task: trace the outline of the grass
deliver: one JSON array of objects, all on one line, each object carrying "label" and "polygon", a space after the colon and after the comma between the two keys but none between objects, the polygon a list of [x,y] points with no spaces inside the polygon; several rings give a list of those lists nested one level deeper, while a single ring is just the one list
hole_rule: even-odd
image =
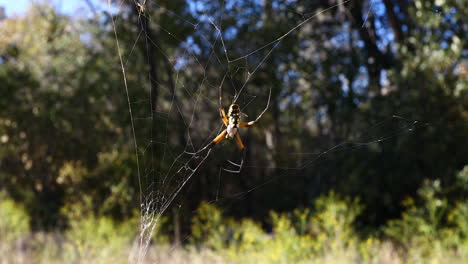
[{"label": "grass", "polygon": [[[418,205],[412,198],[405,201],[406,208],[401,218],[390,221],[386,226],[367,237],[361,237],[354,228],[354,222],[361,213],[363,208],[358,199],[353,199],[330,193],[316,200],[314,208],[298,209],[286,214],[271,212],[269,221],[272,226],[272,232],[266,232],[260,224],[248,219],[235,220],[225,217],[220,209],[209,203],[202,203],[192,219],[190,235],[182,247],[171,246],[169,236],[164,233],[164,225],[160,226],[145,257],[145,263],[205,263],[238,264],[245,263],[318,263],[368,263],[391,264],[444,263],[457,264],[468,263],[468,201],[449,203],[444,197],[439,182],[433,181],[425,184],[420,190]],[[135,263],[138,258],[138,221],[133,220],[123,223],[118,223],[109,218],[90,215],[79,218],[70,217],[70,228],[62,232],[48,233],[30,233],[27,216],[22,208],[9,199],[3,198],[0,202],[0,264],[13,263],[108,263],[112,264],[127,263]]]},{"label": "grass", "polygon": [[[268,249],[264,248],[258,251],[235,249],[216,250],[205,247],[197,248],[192,246],[184,247],[172,247],[168,245],[155,245],[151,246],[146,256],[144,263],[168,263],[181,264],[185,263],[202,264],[220,263],[224,264],[233,263],[336,263],[379,263],[383,264],[410,263],[442,263],[459,264],[466,263],[467,259],[466,252],[462,255],[458,252],[441,248],[436,246],[431,254],[427,255],[424,250],[416,247],[407,252],[400,250],[392,242],[365,241],[359,245],[342,248],[328,249],[320,254],[312,254],[308,257],[298,258],[291,255],[290,249],[280,247]],[[13,244],[0,244],[0,252],[2,256],[0,263],[45,263],[107,263],[111,264],[128,263],[135,263],[137,250],[136,243],[127,245],[121,248],[116,248],[112,246],[89,249],[68,248],[67,243],[53,234],[36,234],[35,237],[30,237]],[[271,241],[277,239],[272,237]],[[276,243],[281,244],[278,240]]]}]

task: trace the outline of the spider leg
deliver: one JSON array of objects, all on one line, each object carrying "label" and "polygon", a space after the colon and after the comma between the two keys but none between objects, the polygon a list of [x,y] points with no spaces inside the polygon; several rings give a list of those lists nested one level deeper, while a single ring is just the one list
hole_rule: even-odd
[{"label": "spider leg", "polygon": [[224,108],[221,108],[220,113],[221,111],[221,118],[223,122],[225,125],[226,126],[228,126],[229,123],[227,118],[226,115]]},{"label": "spider leg", "polygon": [[239,127],[242,128],[248,127],[253,125],[257,123],[255,121],[251,121],[247,123],[241,122],[239,125]]},{"label": "spider leg", "polygon": [[223,139],[225,138],[227,131],[225,128],[220,134],[204,147],[199,150],[195,152],[185,152],[190,155],[195,155],[204,151],[207,149],[211,149],[212,148],[217,144]]},{"label": "spider leg", "polygon": [[245,149],[246,148],[242,149],[242,155],[241,160],[239,164],[231,161],[229,159],[228,161],[230,164],[238,168],[239,169],[233,170],[232,170],[224,168],[222,169],[225,171],[233,173],[240,173],[242,169],[244,161],[245,155]]},{"label": "spider leg", "polygon": [[211,143],[214,144],[218,144],[224,137],[225,139],[226,132],[227,134],[227,129],[226,129],[222,132],[214,139],[213,140]]},{"label": "spider leg", "polygon": [[251,121],[247,123],[241,123],[240,122],[239,127],[243,128],[244,127],[248,127],[254,125],[259,122],[259,121],[263,115],[268,110],[270,101],[271,99],[271,87],[270,87],[268,99],[267,104],[265,108],[260,114],[254,121]]},{"label": "spider leg", "polygon": [[245,148],[244,144],[243,143],[239,133],[236,133],[235,136],[235,140],[237,145],[240,150],[244,150]]},{"label": "spider leg", "polygon": [[228,161],[228,162],[239,169],[236,170],[231,170],[223,168],[223,170],[233,173],[240,173],[241,169],[242,170],[245,154],[245,147],[242,141],[239,133],[236,133],[235,138],[237,145],[242,152],[242,155],[240,164],[235,163],[229,160]]}]

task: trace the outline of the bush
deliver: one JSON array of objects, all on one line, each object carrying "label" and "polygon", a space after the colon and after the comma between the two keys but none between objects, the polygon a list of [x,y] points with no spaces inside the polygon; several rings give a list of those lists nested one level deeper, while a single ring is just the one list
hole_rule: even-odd
[{"label": "bush", "polygon": [[310,220],[310,231],[309,231],[316,241],[316,250],[323,252],[330,249],[335,250],[343,249],[348,246],[352,246],[356,241],[353,225],[356,218],[362,212],[363,208],[358,199],[343,198],[331,191],[327,196],[323,196],[316,200],[315,205],[315,213]]},{"label": "bush", "polygon": [[25,210],[19,205],[12,200],[8,198],[4,195],[0,193],[0,237],[3,243],[11,243],[15,241],[25,235],[29,233],[30,229],[29,225],[30,221],[29,217]]},{"label": "bush", "polygon": [[220,249],[224,247],[228,239],[228,233],[227,226],[225,225],[221,210],[215,206],[207,202],[202,202],[198,208],[196,214],[192,217],[192,221],[191,232],[192,230],[191,242],[194,244],[199,245],[203,244],[214,249]]},{"label": "bush", "polygon": [[106,217],[101,217],[89,216],[79,220],[74,220],[70,222],[70,227],[65,234],[64,253],[63,257],[69,261],[74,260],[87,261],[94,262],[101,259],[106,259],[107,261],[114,260],[113,263],[125,263],[126,256],[121,250],[129,246],[136,235],[135,232],[138,228],[136,221],[130,221],[122,223],[118,223]]},{"label": "bush", "polygon": [[[400,245],[404,249],[407,261],[415,263],[422,263],[427,259],[433,259],[437,263],[444,262],[451,258],[456,259],[466,259],[468,256],[468,202],[465,200],[450,204],[445,195],[446,191],[442,188],[439,180],[433,181],[426,181],[418,192],[421,203],[416,203],[413,199],[409,198],[404,201],[404,205],[406,209],[402,215],[402,218],[390,221],[384,229],[385,234]],[[466,168],[458,174],[458,181],[455,186],[463,186],[468,169]]]}]

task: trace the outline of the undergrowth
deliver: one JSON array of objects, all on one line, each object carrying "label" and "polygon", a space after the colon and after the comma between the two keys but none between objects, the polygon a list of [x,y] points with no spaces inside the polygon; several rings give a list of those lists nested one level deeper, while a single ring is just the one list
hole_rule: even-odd
[{"label": "undergrowth", "polygon": [[[146,258],[148,263],[455,263],[465,263],[468,259],[468,201],[462,199],[455,203],[450,203],[439,181],[427,181],[420,189],[417,197],[404,200],[405,211],[400,218],[392,220],[379,231],[367,237],[359,237],[354,227],[355,221],[364,208],[359,200],[341,196],[332,192],[317,199],[312,208],[297,209],[290,213],[271,212],[269,221],[272,227],[272,232],[266,232],[260,224],[249,219],[235,220],[224,216],[222,211],[213,204],[202,203],[192,219],[191,234],[187,244],[181,247],[171,246],[165,234],[159,229]],[[72,218],[68,230],[60,233],[30,233],[28,224],[29,220],[25,210],[3,195],[0,201],[0,245],[1,263],[134,263],[137,250],[137,218],[118,224],[109,218],[90,215],[80,218]],[[467,190],[468,166],[458,174],[458,187]]]}]

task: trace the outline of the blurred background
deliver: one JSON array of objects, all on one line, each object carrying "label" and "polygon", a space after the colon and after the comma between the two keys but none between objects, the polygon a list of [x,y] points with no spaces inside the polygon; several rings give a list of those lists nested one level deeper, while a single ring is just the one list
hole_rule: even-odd
[{"label": "blurred background", "polygon": [[[427,0],[303,1],[299,0],[217,1],[174,0],[170,1],[24,1],[0,1],[0,253],[7,258],[0,263],[120,262],[177,263],[304,263],[314,258],[318,263],[424,263],[466,263],[468,256],[468,97],[467,2],[462,0]],[[241,131],[247,151],[241,173],[228,173],[229,161],[240,162],[241,155],[234,142],[225,140],[204,160],[190,153],[206,145],[219,131],[219,85],[225,108],[238,92],[244,120],[253,120],[265,109],[271,88],[269,107],[258,125]],[[144,223],[155,229],[147,232]]]}]

